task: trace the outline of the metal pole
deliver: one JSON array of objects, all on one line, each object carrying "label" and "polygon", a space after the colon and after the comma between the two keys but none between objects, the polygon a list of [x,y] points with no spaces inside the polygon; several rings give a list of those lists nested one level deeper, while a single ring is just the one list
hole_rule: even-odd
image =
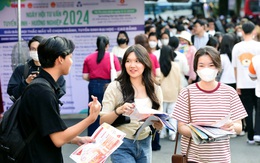
[{"label": "metal pole", "polygon": [[18,5],[17,10],[18,8],[17,17],[18,32],[18,63],[22,62],[21,61],[21,0],[18,0]]}]

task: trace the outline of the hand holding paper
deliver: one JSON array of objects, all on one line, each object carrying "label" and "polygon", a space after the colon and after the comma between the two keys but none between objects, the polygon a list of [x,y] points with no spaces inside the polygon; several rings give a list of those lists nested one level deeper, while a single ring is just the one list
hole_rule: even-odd
[{"label": "hand holding paper", "polygon": [[[234,130],[233,129],[233,124],[230,119],[230,115],[228,115],[221,120],[214,123],[210,123],[211,124],[209,125],[204,125],[209,123],[195,123],[188,124],[191,130],[192,138],[193,138],[195,143],[197,144],[208,143],[220,140],[227,139],[229,135],[235,134]],[[201,125],[198,125],[199,124]]]},{"label": "hand holding paper", "polygon": [[75,162],[80,163],[100,163],[105,162],[105,160],[124,142],[122,141],[126,134],[110,125],[106,123],[104,123],[93,133],[94,134],[90,137],[95,140],[95,143],[90,143],[84,144],[82,145],[73,152],[70,156]]}]

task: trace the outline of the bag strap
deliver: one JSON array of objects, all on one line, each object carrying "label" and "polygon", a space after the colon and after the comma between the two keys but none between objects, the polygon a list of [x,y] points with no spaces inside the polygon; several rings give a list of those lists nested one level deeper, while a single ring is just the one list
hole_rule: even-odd
[{"label": "bag strap", "polygon": [[[35,78],[26,88],[21,96],[21,97],[18,98],[22,98],[22,97],[25,93],[31,86],[31,85],[38,84],[43,84],[49,87],[54,91],[52,88],[51,84],[45,79],[43,78]],[[25,141],[25,145],[29,144],[29,143],[36,134],[37,132],[37,128],[34,128],[32,132],[29,135],[24,141]],[[14,158],[18,158],[17,157],[20,153],[22,150],[21,146],[22,147],[21,145],[20,148],[17,149],[15,155],[14,153]]]},{"label": "bag strap", "polygon": [[110,61],[111,69],[115,69],[114,60],[114,56],[112,52],[110,54]]},{"label": "bag strap", "polygon": [[[190,92],[188,88],[187,87],[188,95],[188,106],[189,118],[189,122],[191,122],[191,110],[190,105],[191,107],[190,102]],[[179,133],[177,130],[176,137],[176,142],[175,140],[176,144],[175,142],[174,154],[176,154],[177,150],[178,142]],[[189,142],[187,148],[186,155],[188,158],[188,154],[190,147],[191,141],[191,137],[189,140]]]},{"label": "bag strap", "polygon": [[[44,78],[35,78],[30,84],[30,85],[37,84],[43,84],[49,87],[54,91],[50,83]],[[32,132],[27,138],[25,141],[27,145],[28,144],[36,133],[37,129],[35,128]]]},{"label": "bag strap", "polygon": [[24,69],[23,76],[25,80],[28,76],[28,74],[30,67],[28,61],[24,64]]}]

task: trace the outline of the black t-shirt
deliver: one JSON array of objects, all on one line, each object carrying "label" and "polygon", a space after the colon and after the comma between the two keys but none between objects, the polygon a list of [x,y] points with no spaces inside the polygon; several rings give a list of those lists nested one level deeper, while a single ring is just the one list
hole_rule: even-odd
[{"label": "black t-shirt", "polygon": [[61,148],[57,148],[50,139],[49,135],[53,133],[65,130],[67,128],[64,122],[60,117],[59,102],[57,96],[60,89],[58,85],[51,76],[50,74],[43,70],[41,70],[39,77],[45,78],[52,86],[52,88],[42,84],[34,84],[26,91],[22,97],[22,102],[21,107],[18,114],[19,123],[23,133],[26,138],[36,127],[37,130],[36,135],[32,139],[27,148],[25,156],[23,162],[29,163],[33,162],[38,163],[59,163],[63,162]]}]

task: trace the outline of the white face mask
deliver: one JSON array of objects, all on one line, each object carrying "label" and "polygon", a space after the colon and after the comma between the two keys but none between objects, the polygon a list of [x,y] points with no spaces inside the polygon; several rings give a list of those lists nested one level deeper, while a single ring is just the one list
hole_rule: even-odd
[{"label": "white face mask", "polygon": [[35,61],[39,61],[38,55],[37,51],[30,51],[29,53],[31,58]]},{"label": "white face mask", "polygon": [[242,37],[242,32],[237,32],[237,36],[240,37]]},{"label": "white face mask", "polygon": [[169,39],[161,39],[162,45],[168,45],[169,41]]},{"label": "white face mask", "polygon": [[157,42],[153,41],[149,41],[149,45],[151,49],[152,47],[152,49],[156,47],[157,46]]},{"label": "white face mask", "polygon": [[197,73],[198,75],[201,79],[202,80],[206,82],[209,82],[215,80],[216,76],[217,76],[218,70],[216,69],[206,68],[204,68],[200,70],[197,70]]}]

